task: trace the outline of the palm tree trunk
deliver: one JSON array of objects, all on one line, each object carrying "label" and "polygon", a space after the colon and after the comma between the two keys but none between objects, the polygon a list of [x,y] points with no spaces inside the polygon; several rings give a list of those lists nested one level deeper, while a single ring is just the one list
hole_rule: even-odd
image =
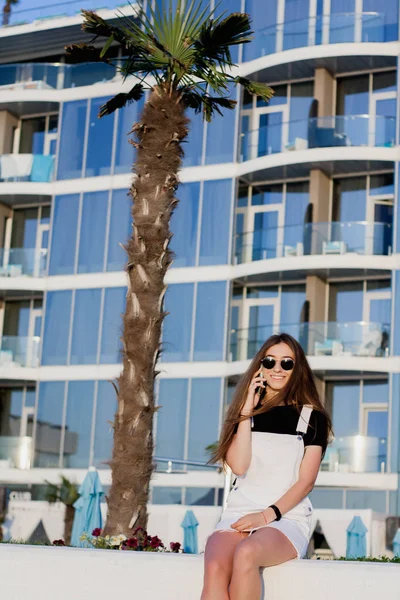
[{"label": "palm tree trunk", "polygon": [[11,14],[11,4],[9,0],[6,0],[6,1],[3,7],[3,20],[2,25],[5,26],[9,25],[10,18]]},{"label": "palm tree trunk", "polygon": [[127,301],[123,324],[123,370],[117,385],[118,408],[114,424],[114,445],[111,463],[112,473],[112,484],[108,499],[108,515],[104,534],[129,534],[134,525],[146,528],[148,515],[146,506],[149,498],[149,484],[153,469],[153,416],[157,409],[154,404],[154,385],[156,364],[160,349],[161,328],[164,317],[163,302],[166,290],[164,280],[165,274],[172,261],[172,254],[168,247],[171,236],[169,227],[171,215],[178,202],[175,197],[182,157],[181,143],[188,133],[188,120],[185,116],[185,107],[176,93],[169,93],[167,89],[158,87],[154,89],[144,109],[141,121],[133,127],[138,143],[132,142],[138,151],[134,177],[130,193],[133,200],[133,232],[126,249],[128,257],[127,267],[128,283]]},{"label": "palm tree trunk", "polygon": [[75,508],[71,505],[65,505],[64,528],[64,541],[66,545],[70,545],[74,518],[75,512]]}]

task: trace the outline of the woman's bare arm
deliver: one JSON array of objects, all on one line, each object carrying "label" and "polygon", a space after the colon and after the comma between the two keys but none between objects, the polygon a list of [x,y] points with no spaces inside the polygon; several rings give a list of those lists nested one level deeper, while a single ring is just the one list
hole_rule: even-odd
[{"label": "woman's bare arm", "polygon": [[299,479],[284,495],[275,502],[275,504],[283,515],[288,512],[300,503],[313,489],[320,467],[322,452],[321,446],[307,446],[299,471]]},{"label": "woman's bare arm", "polygon": [[239,423],[237,432],[232,441],[227,452],[226,461],[229,466],[235,475],[243,475],[247,470],[250,464],[251,458],[251,419],[250,418]]}]

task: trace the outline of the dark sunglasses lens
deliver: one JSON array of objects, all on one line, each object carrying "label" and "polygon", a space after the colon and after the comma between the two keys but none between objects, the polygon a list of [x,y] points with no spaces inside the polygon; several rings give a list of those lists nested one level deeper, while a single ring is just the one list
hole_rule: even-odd
[{"label": "dark sunglasses lens", "polygon": [[289,359],[289,358],[287,359],[283,359],[281,362],[281,368],[286,371],[288,371],[292,370],[294,366],[294,362],[293,359]]},{"label": "dark sunglasses lens", "polygon": [[263,367],[267,369],[273,369],[276,363],[275,359],[267,357],[262,360]]}]

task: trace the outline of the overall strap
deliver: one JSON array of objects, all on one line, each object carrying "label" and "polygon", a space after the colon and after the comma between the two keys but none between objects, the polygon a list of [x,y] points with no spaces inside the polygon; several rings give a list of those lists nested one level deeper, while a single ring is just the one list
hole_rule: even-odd
[{"label": "overall strap", "polygon": [[303,437],[307,431],[312,411],[313,411],[313,407],[311,406],[305,405],[303,407],[297,424],[296,433],[302,436]]}]

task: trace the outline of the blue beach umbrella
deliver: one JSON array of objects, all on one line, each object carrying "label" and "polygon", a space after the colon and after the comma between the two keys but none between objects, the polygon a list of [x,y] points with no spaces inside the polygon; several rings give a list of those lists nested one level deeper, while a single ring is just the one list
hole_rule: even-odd
[{"label": "blue beach umbrella", "polygon": [[358,558],[365,557],[367,553],[366,548],[366,533],[368,530],[362,520],[360,516],[355,516],[348,527],[347,530],[346,558]]},{"label": "blue beach umbrella", "polygon": [[400,528],[399,528],[396,533],[393,539],[393,548],[394,556],[396,557],[400,557]]},{"label": "blue beach umbrella", "polygon": [[183,520],[181,526],[184,530],[183,552],[187,553],[196,554],[198,553],[198,535],[197,528],[199,524],[192,510],[187,510]]},{"label": "blue beach umbrella", "polygon": [[100,502],[103,492],[99,476],[97,470],[93,467],[91,467],[85,477],[79,489],[79,498],[74,504],[75,514],[71,538],[71,545],[78,547],[87,547],[86,543],[81,541],[80,538],[83,533],[91,534],[94,529],[102,527],[102,519],[100,506]]}]

